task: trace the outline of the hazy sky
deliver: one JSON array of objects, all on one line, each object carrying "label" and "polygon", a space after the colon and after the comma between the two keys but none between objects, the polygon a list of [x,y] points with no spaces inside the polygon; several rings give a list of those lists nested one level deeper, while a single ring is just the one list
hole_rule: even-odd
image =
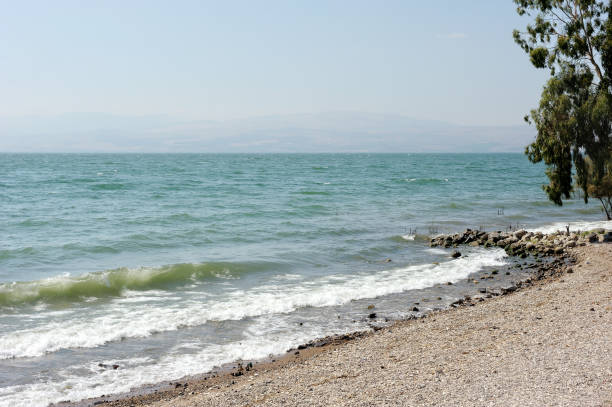
[{"label": "hazy sky", "polygon": [[547,73],[532,68],[525,54],[512,42],[511,29],[525,26],[528,20],[517,17],[512,0],[426,1],[312,1],[92,1],[1,1],[0,21],[0,116],[51,115],[73,112],[100,112],[124,115],[165,114],[184,119],[222,120],[243,117],[343,110],[400,114],[421,119],[442,120],[464,125],[512,125],[522,123],[522,116],[536,104]]}]

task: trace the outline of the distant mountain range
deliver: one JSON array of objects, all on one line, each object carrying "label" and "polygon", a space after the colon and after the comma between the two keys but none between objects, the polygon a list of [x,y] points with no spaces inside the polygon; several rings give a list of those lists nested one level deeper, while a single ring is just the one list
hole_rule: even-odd
[{"label": "distant mountain range", "polygon": [[536,131],[530,126],[463,126],[437,121],[419,120],[399,115],[347,112],[329,112],[325,113],[269,116],[225,121],[181,121],[164,116],[122,116],[94,113],[75,113],[44,117],[38,116],[11,118],[0,117],[0,151],[7,152],[244,152],[302,152],[306,153],[325,152],[521,152],[534,136]]}]

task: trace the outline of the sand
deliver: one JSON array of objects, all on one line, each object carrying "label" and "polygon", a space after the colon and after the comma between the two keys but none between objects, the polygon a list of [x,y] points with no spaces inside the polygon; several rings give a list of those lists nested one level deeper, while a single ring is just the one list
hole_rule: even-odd
[{"label": "sand", "polygon": [[215,377],[190,381],[188,385],[143,396],[129,397],[103,405],[172,407],[187,406],[541,406],[612,406],[612,244],[602,243],[573,249],[572,254],[578,261],[570,273],[566,267],[557,274],[507,295],[495,297],[473,305],[437,312],[422,319],[399,322],[390,327],[318,348],[300,350],[296,356],[293,352],[273,363],[261,363],[237,378],[228,373]]}]

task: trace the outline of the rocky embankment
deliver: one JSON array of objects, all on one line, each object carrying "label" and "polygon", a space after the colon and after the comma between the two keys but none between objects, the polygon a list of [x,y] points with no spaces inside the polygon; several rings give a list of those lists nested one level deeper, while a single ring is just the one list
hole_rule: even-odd
[{"label": "rocky embankment", "polygon": [[[584,246],[589,243],[602,242],[612,242],[612,230],[598,229],[582,232],[558,232],[547,234],[522,230],[507,232],[498,231],[494,232],[488,232],[468,229],[464,232],[450,235],[440,235],[431,239],[430,246],[434,247],[438,246],[448,248],[463,245],[503,248],[509,255],[524,258],[530,255],[535,256],[543,256],[562,255],[567,249],[579,246]],[[454,252],[452,257],[459,257],[460,253]]]}]

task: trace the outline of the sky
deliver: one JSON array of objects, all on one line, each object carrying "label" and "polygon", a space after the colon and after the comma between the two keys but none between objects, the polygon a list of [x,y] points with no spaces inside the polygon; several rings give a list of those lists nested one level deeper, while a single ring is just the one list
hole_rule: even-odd
[{"label": "sky", "polygon": [[536,70],[512,39],[512,29],[525,27],[529,19],[518,17],[512,0],[380,1],[342,0],[276,1],[188,1],[63,1],[0,1],[0,119],[85,112],[127,116],[163,115],[179,120],[201,120],[224,121],[253,117],[342,111],[390,114],[467,126],[522,126],[524,115],[537,104],[547,73]]}]

